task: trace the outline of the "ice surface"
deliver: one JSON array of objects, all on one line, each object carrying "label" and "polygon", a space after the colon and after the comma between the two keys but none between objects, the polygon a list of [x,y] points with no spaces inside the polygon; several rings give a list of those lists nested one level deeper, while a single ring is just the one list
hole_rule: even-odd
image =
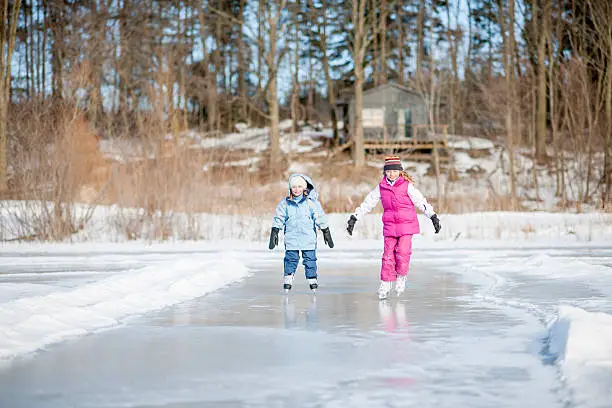
[{"label": "ice surface", "polygon": [[[425,407],[607,407],[612,386],[611,247],[580,244],[524,247],[480,244],[475,246],[420,240],[416,243],[405,296],[380,303],[377,298],[380,241],[350,241],[354,247],[319,251],[320,290],[315,297],[309,293],[301,266],[292,292],[286,297],[281,291],[282,252],[247,246],[228,255],[215,245],[198,244],[104,246],[86,245],[12,248],[0,257],[0,267],[9,268],[11,260],[31,258],[32,270],[24,271],[25,262],[1,279],[0,330],[13,336],[12,350],[31,350],[40,340],[53,335],[58,342],[36,353],[14,358],[0,372],[0,406],[23,407],[216,407],[220,406]],[[104,258],[116,267],[104,275]],[[50,277],[37,284],[33,275],[38,274]],[[71,329],[72,341],[58,341]]]}]

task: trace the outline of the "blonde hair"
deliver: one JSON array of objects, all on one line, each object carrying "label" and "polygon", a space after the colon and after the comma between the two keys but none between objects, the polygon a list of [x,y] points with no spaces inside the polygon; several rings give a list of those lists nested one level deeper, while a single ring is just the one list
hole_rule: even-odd
[{"label": "blonde hair", "polygon": [[402,170],[401,172],[400,170],[400,176],[402,177],[407,181],[414,184],[414,178],[407,173],[407,172]]},{"label": "blonde hair", "polygon": [[[402,170],[400,170],[400,177],[402,177],[407,181],[414,184],[414,178],[407,173],[406,171]],[[387,176],[386,175],[386,171],[383,171],[383,175]]]}]

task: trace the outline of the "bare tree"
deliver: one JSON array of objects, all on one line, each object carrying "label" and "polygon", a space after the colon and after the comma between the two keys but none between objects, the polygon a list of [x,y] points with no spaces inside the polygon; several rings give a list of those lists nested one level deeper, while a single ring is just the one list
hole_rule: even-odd
[{"label": "bare tree", "polygon": [[249,116],[248,111],[248,102],[246,81],[247,65],[247,61],[245,41],[243,34],[244,20],[244,12],[246,5],[246,0],[240,0],[239,12],[238,17],[239,23],[237,28],[238,32],[237,34],[238,46],[238,87],[241,100],[240,104],[242,120],[247,121]]},{"label": "bare tree", "polygon": [[286,0],[269,1],[264,9],[265,21],[269,28],[268,35],[268,39],[269,47],[265,55],[265,59],[269,77],[266,96],[268,104],[270,119],[270,175],[273,177],[280,175],[281,160],[280,139],[280,131],[279,124],[280,120],[277,81],[277,74],[283,52],[279,52],[278,47],[278,42],[281,36],[285,34],[285,25],[281,20],[286,4]]},{"label": "bare tree", "polygon": [[611,2],[588,0],[587,4],[590,16],[593,26],[593,30],[590,35],[594,48],[592,58],[594,66],[598,73],[600,80],[598,87],[600,97],[598,103],[597,107],[603,107],[604,120],[601,128],[603,132],[603,140],[604,162],[602,171],[603,175],[601,182],[602,190],[602,201],[604,206],[608,204],[612,197],[612,100],[612,48],[612,24],[609,23],[612,19],[612,6]]},{"label": "bare tree", "polygon": [[498,0],[498,17],[503,39],[503,63],[505,75],[505,80],[507,96],[506,119],[507,144],[509,159],[510,194],[512,202],[512,208],[515,209],[517,196],[516,191],[516,178],[514,160],[516,140],[516,125],[515,121],[517,117],[516,108],[515,61],[515,33],[514,29],[515,21],[515,0],[507,0],[507,11],[502,0]]},{"label": "bare tree", "polygon": [[16,36],[21,0],[2,0],[0,11],[0,192],[4,191],[8,189],[7,161],[7,131],[8,107],[10,103],[11,73],[11,65]]},{"label": "bare tree", "polygon": [[[559,68],[559,58],[555,53],[555,47],[552,46],[553,42],[559,43],[563,34],[563,24],[557,23],[554,31],[549,31],[547,39],[548,45],[548,58],[550,62],[548,65],[549,89],[550,111],[551,135],[555,158],[555,166],[556,196],[561,196],[561,207],[565,209],[566,203],[565,178],[564,168],[565,158],[561,145],[559,128],[561,127],[561,109],[558,102],[557,93],[557,86],[560,81]],[[560,7],[558,7],[556,15],[560,15]],[[563,0],[556,0],[558,5]],[[559,87],[563,86],[559,83]]]},{"label": "bare tree", "polygon": [[387,45],[387,20],[389,12],[389,4],[388,0],[381,0],[380,11],[380,20],[379,35],[381,44],[380,45],[380,83],[386,83],[388,75],[387,68],[387,60],[388,56]]},{"label": "bare tree", "polygon": [[[315,43],[318,47],[323,67],[323,71],[327,87],[327,91],[330,107],[330,115],[333,134],[333,142],[335,146],[339,144],[338,120],[335,107],[336,103],[336,91],[332,77],[332,71],[330,67],[328,38],[330,34],[332,24],[327,16],[331,13],[337,13],[337,10],[329,10],[333,5],[327,0],[321,0],[321,6],[313,19],[316,24],[316,30],[318,37]],[[309,0],[310,8],[314,10],[314,4],[313,0]]]},{"label": "bare tree", "polygon": [[[533,19],[535,40],[537,43],[537,104],[536,111],[537,113],[535,133],[535,155],[536,161],[543,162],[547,156],[546,148],[547,128],[547,106],[546,75],[547,71],[546,66],[546,43],[549,36],[548,32],[551,26],[550,21],[550,0],[533,0]],[[538,3],[542,4],[541,8]]]},{"label": "bare tree", "polygon": [[452,78],[449,92],[450,114],[450,128],[452,133],[462,133],[463,128],[462,123],[463,123],[462,116],[463,105],[461,100],[460,77],[458,60],[458,56],[460,45],[463,39],[462,31],[459,25],[458,21],[461,13],[460,8],[460,2],[457,2],[455,10],[453,14],[455,19],[455,28],[452,27],[453,24],[451,16],[451,2],[447,1],[446,5],[447,23],[446,31],[449,50],[452,73]]},{"label": "bare tree", "polygon": [[377,0],[352,0],[352,6],[350,19],[352,26],[351,35],[351,39],[349,48],[353,58],[354,71],[354,86],[355,104],[354,121],[352,134],[353,138],[353,158],[355,167],[360,168],[364,166],[365,162],[364,140],[363,127],[363,87],[365,83],[365,61],[366,51],[373,38],[377,33],[378,29],[376,25],[376,12]]},{"label": "bare tree", "polygon": [[426,7],[426,0],[419,0],[419,7],[417,17],[417,50],[416,73],[417,81],[421,80],[422,73],[423,63],[425,52],[425,43],[424,39],[425,33]]}]

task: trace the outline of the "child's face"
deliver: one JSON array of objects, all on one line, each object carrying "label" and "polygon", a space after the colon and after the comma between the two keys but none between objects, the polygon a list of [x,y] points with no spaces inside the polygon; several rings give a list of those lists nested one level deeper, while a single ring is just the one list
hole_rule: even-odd
[{"label": "child's face", "polygon": [[292,195],[296,197],[301,195],[304,191],[305,190],[304,187],[300,186],[292,186],[291,189]]},{"label": "child's face", "polygon": [[400,175],[400,171],[398,170],[386,170],[385,173],[386,177],[390,180],[393,181],[399,178]]}]

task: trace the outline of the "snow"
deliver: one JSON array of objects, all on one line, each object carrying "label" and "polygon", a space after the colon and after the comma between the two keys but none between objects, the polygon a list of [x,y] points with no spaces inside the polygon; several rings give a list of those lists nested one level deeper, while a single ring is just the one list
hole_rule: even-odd
[{"label": "snow", "polygon": [[[31,352],[53,343],[116,326],[132,315],[152,311],[200,296],[248,276],[248,269],[229,254],[220,253],[213,256],[201,255],[175,259],[142,268],[115,274],[109,273],[102,277],[67,290],[47,287],[49,293],[39,290],[31,291],[27,285],[21,288],[23,296],[15,300],[14,285],[0,288],[0,362],[20,354]],[[59,277],[54,273],[49,273],[49,277]],[[12,276],[3,274],[0,280]]]},{"label": "snow", "polygon": [[313,162],[291,162],[287,170],[288,173],[301,173],[308,174],[309,170],[313,168],[314,167],[318,166],[318,164]]},{"label": "snow", "polygon": [[[266,150],[269,145],[269,138],[270,130],[267,126],[263,128],[242,128],[236,133],[229,133],[213,137],[201,137],[201,135],[195,132],[187,132],[179,137],[183,139],[189,139],[192,141],[190,145],[191,149],[201,149],[220,148],[253,150],[254,153],[260,153]],[[291,121],[281,123],[280,129],[283,133],[280,136],[281,151],[284,153],[299,153],[310,152],[315,148],[320,146],[322,142],[312,138],[318,136],[326,137],[326,132],[317,132],[310,130],[306,130],[295,133],[290,133],[291,125]]]},{"label": "snow", "polygon": [[570,406],[601,408],[609,406],[609,390],[612,385],[612,277],[610,273],[612,266],[612,248],[608,243],[598,246],[567,245],[551,239],[539,246],[509,245],[503,248],[454,247],[451,253],[437,252],[443,255],[434,261],[480,287],[469,300],[475,304],[484,304],[511,315],[530,315],[546,326],[540,350],[535,349],[542,357],[544,363],[556,365],[569,395],[564,398],[571,400]]},{"label": "snow", "polygon": [[573,399],[576,406],[595,407],[607,407],[609,403],[609,385],[612,378],[612,314],[588,312],[580,308],[564,305],[559,308],[558,316],[550,326],[550,352],[558,356],[564,378],[573,391]]},{"label": "snow", "polygon": [[[518,244],[544,242],[598,242],[612,240],[612,214],[594,212],[578,214],[570,213],[529,212],[475,212],[466,214],[439,214],[443,230],[435,235],[430,220],[419,214],[422,238],[427,240],[446,241],[480,240],[511,241]],[[270,208],[270,212],[262,215],[223,214],[201,213],[193,214],[171,213],[168,218],[174,232],[173,239],[178,240],[183,236],[201,240],[232,240],[238,237],[246,241],[259,242],[267,240],[274,208]],[[92,218],[83,230],[71,237],[71,242],[123,242],[129,239],[120,219],[129,215],[130,209],[119,209],[114,206],[98,206],[94,211]],[[354,238],[350,238],[344,233],[349,213],[330,213],[328,217],[334,239],[341,243],[362,239],[377,239],[382,236],[381,213],[372,213],[363,217],[355,227]],[[25,217],[17,203],[6,202],[0,208],[0,239],[15,238],[16,230],[27,236],[27,231],[21,231],[18,219]],[[373,187],[367,183],[352,185],[331,182],[318,189],[321,195],[358,193],[365,196]],[[143,239],[148,239],[147,230],[149,226],[144,224],[142,233]],[[77,206],[76,210],[85,212],[89,208]],[[278,186],[284,190],[287,184],[281,181]],[[427,197],[431,193],[422,187],[422,191]],[[360,203],[353,202],[353,209]],[[132,209],[135,215],[140,210]],[[198,229],[189,228],[196,224]]]},{"label": "snow", "polygon": [[472,149],[481,150],[494,149],[494,144],[490,140],[482,138],[474,137],[461,136],[451,135],[447,135],[447,143],[449,147],[456,149],[463,149],[468,150]]}]

